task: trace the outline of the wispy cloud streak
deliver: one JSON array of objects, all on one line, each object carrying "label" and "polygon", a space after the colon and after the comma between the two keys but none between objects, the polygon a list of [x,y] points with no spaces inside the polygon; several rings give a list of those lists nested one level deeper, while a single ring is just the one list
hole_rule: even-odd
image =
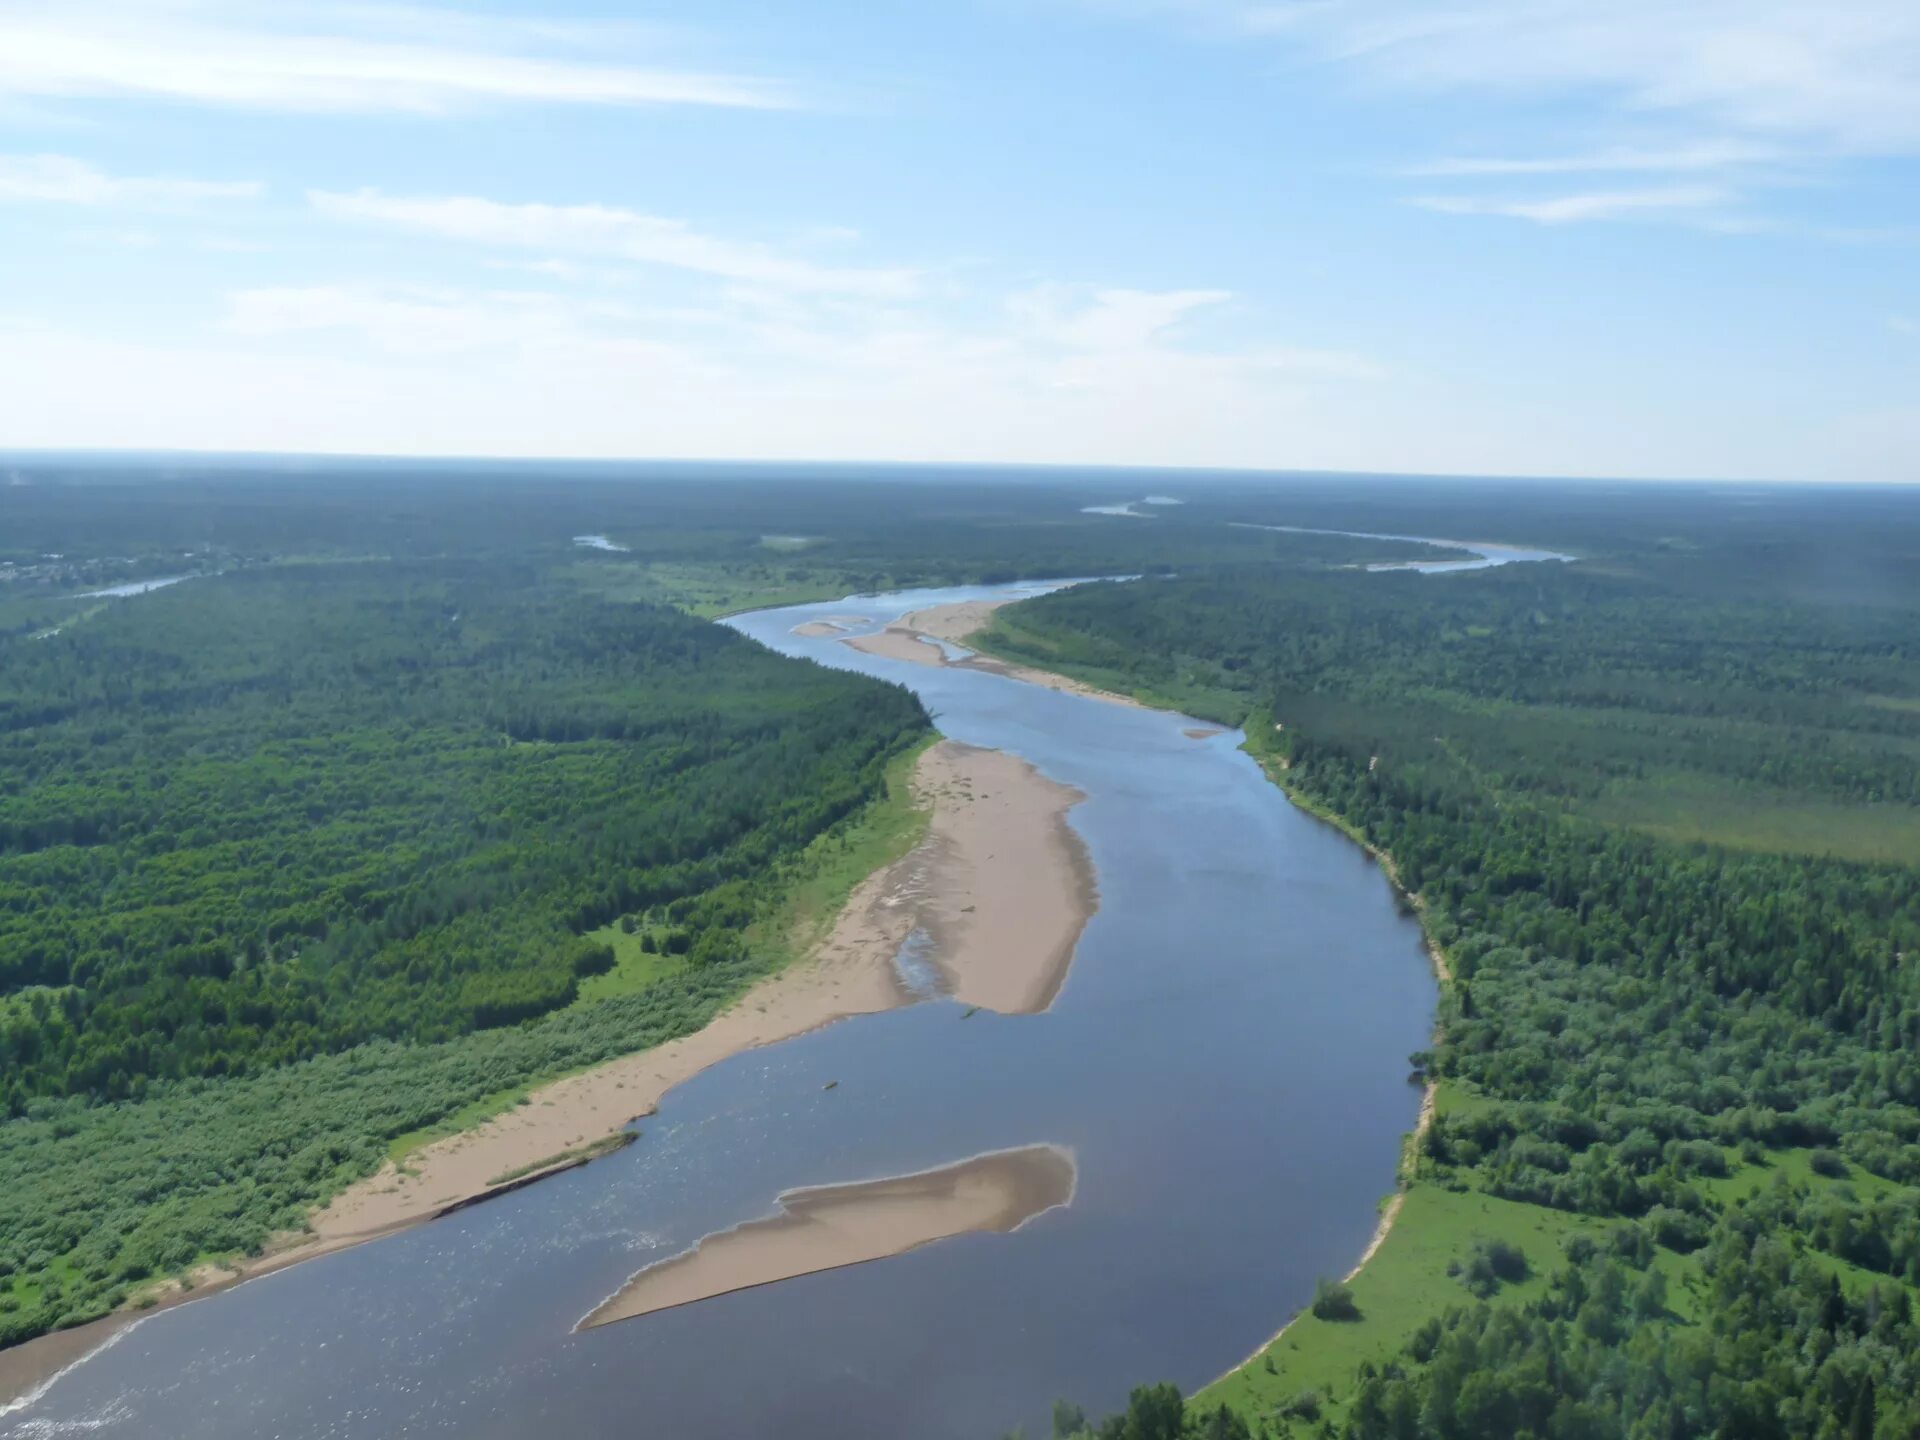
[{"label": "wispy cloud streak", "polygon": [[0,97],[36,99],[156,99],[243,108],[292,111],[445,113],[511,103],[619,106],[652,105],[782,108],[797,103],[787,86],[757,78],[679,69],[622,57],[635,47],[627,29],[531,22],[412,7],[272,5],[236,0],[0,0]]}]

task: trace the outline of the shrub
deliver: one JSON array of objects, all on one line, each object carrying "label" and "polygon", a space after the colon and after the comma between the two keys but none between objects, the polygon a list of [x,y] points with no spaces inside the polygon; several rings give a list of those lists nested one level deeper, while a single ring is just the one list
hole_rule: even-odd
[{"label": "shrub", "polygon": [[1361,1312],[1349,1286],[1342,1282],[1329,1281],[1323,1278],[1318,1282],[1311,1309],[1314,1316],[1324,1321],[1343,1322],[1358,1321],[1361,1317]]}]

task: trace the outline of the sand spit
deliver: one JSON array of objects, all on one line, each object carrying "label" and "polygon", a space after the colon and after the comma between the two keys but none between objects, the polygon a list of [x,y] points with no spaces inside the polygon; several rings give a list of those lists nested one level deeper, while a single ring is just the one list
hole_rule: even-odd
[{"label": "sand spit", "polygon": [[815,638],[839,635],[850,629],[869,622],[860,617],[848,617],[828,616],[793,627],[792,633],[805,637]]},{"label": "sand spit", "polygon": [[[311,1234],[285,1237],[260,1257],[194,1272],[192,1288],[170,1284],[144,1313],[199,1298],[256,1276],[395,1232],[586,1162],[574,1152],[651,1113],[668,1090],[734,1054],[801,1034],[837,1020],[914,1002],[893,962],[910,935],[920,930],[943,988],[961,1002],[1013,1014],[1045,1009],[1064,982],[1079,935],[1097,902],[1091,866],[1065,815],[1083,797],[1008,754],[942,741],[925,751],[914,773],[915,794],[931,809],[928,836],[914,851],[859,884],[830,930],[807,959],[761,982],[697,1033],[548,1085],[485,1124],[421,1149],[353,1186],[310,1217]],[[0,1351],[0,1406],[31,1393],[141,1318],[131,1310]]]},{"label": "sand spit", "polygon": [[971,748],[948,740],[931,751],[922,773],[934,790],[934,821],[922,852],[932,880],[916,895],[911,924],[930,938],[929,955],[954,999],[1007,1014],[1037,1013],[1049,1007],[1065,981],[1080,934],[1097,905],[1096,878],[1082,842],[1065,817],[1083,793],[1044,778],[1026,762],[1003,752]]},{"label": "sand spit", "polygon": [[998,674],[1037,686],[1144,709],[1134,698],[1095,687],[1056,673],[980,655],[949,660],[939,641],[965,646],[969,636],[986,626],[992,612],[1015,597],[1009,599],[968,601],[912,612],[876,634],[844,637],[842,643],[876,656],[934,666],[955,666]]},{"label": "sand spit", "polygon": [[912,853],[861,883],[817,950],[807,960],[763,981],[697,1033],[551,1084],[494,1120],[413,1153],[404,1173],[392,1165],[352,1187],[311,1218],[320,1241],[377,1231],[427,1216],[486,1190],[488,1179],[592,1141],[652,1112],[665,1092],[733,1054],[796,1036],[842,1018],[886,1010],[916,999],[902,986],[893,960],[916,927],[932,936],[932,957],[958,998],[1000,1010],[1043,1008],[1060,986],[1076,940],[1094,906],[1090,869],[1063,815],[1080,793],[1052,783],[1013,756],[942,741],[925,752],[915,770],[915,789],[932,811],[928,837]]},{"label": "sand spit", "polygon": [[1052,1144],[980,1155],[950,1166],[903,1176],[789,1191],[778,1197],[779,1214],[706,1237],[688,1251],[639,1272],[621,1291],[586,1317],[578,1328],[589,1328],[799,1276],[890,1257],[960,1234],[985,1231],[1009,1234],[1042,1213],[1070,1203],[1077,1175],[1072,1153]]}]

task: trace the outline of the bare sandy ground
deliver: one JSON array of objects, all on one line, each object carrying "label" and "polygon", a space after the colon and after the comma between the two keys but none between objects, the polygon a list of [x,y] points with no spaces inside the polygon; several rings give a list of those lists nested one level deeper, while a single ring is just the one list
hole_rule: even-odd
[{"label": "bare sandy ground", "polygon": [[847,617],[829,616],[792,627],[792,633],[806,637],[822,637],[840,634],[848,629],[868,622],[861,617]]},{"label": "bare sandy ground", "polygon": [[1011,599],[960,602],[910,613],[874,635],[844,637],[841,642],[869,654],[921,664],[976,669],[1046,688],[1144,709],[1137,700],[1056,673],[980,655],[949,661],[936,640],[965,646],[969,637],[986,625],[993,611]]},{"label": "bare sandy ground", "polygon": [[[931,809],[928,836],[914,851],[861,883],[809,958],[761,982],[699,1032],[546,1086],[515,1107],[471,1130],[432,1144],[353,1186],[310,1217],[311,1235],[285,1237],[261,1257],[194,1273],[192,1290],[174,1284],[156,1297],[162,1307],[203,1296],[256,1275],[368,1240],[521,1186],[578,1161],[542,1168],[498,1186],[493,1180],[611,1135],[654,1110],[668,1090],[734,1054],[801,1034],[842,1018],[889,1009],[918,999],[903,986],[893,959],[915,929],[925,930],[944,987],[959,1001],[1011,1014],[1044,1010],[1062,986],[1080,933],[1098,902],[1090,863],[1065,817],[1082,793],[1046,779],[1025,762],[1007,754],[943,741],[924,752],[913,777],[918,798]],[[125,1313],[0,1351],[0,1404],[26,1393],[121,1331],[137,1317]]]},{"label": "bare sandy ground", "polygon": [[639,1272],[621,1291],[586,1317],[579,1328],[593,1327],[803,1275],[887,1258],[959,1234],[983,1231],[1009,1233],[1042,1213],[1071,1202],[1077,1173],[1071,1153],[1057,1146],[1038,1145],[983,1155],[945,1167],[904,1176],[785,1192],[778,1199],[780,1214],[707,1237],[690,1250]]},{"label": "bare sandy ground", "polygon": [[885,1010],[913,1000],[898,978],[893,959],[916,926],[933,937],[932,955],[959,1000],[1009,1012],[1043,1008],[1058,990],[1094,901],[1089,867],[1064,815],[1081,794],[1047,780],[1013,756],[943,741],[927,750],[916,768],[915,787],[932,810],[928,837],[914,852],[859,885],[824,941],[809,959],[767,979],[697,1033],[554,1083],[481,1126],[427,1147],[407,1158],[408,1175],[391,1165],[345,1192],[311,1218],[318,1240],[355,1236],[428,1216],[489,1189],[489,1179],[596,1139],[652,1112],[665,1092],[731,1055],[795,1036],[845,1017]]}]

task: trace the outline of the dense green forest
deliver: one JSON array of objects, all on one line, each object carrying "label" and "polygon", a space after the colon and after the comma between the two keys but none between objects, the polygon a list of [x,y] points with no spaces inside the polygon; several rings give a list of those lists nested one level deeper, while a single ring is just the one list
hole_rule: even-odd
[{"label": "dense green forest", "polygon": [[[905,691],[779,659],[694,615],[886,587],[1062,575],[1147,576],[1070,590],[1002,612],[989,648],[1248,727],[1249,747],[1294,796],[1388,855],[1454,969],[1434,1050],[1413,1059],[1439,1085],[1438,1116],[1413,1159],[1402,1222],[1370,1268],[1253,1364],[1191,1402],[1158,1385],[1098,1423],[1064,1406],[1055,1428],[1069,1436],[1914,1436],[1920,1196],[1920,535],[1901,496],[1856,492],[1276,477],[675,467],[112,462],[24,459],[0,499],[0,1304],[0,1345],[99,1314],[194,1261],[256,1249],[413,1136],[501,1106],[538,1080],[689,1031],[782,956],[769,919],[846,851],[926,717]],[[1249,523],[1485,538],[1564,549],[1579,561],[1440,576],[1355,570],[1359,563],[1440,557],[1419,544],[1243,529]],[[628,973],[619,922],[666,963]],[[1183,502],[1123,516],[1087,512],[1152,492]],[[127,599],[90,592],[180,574],[189,580]]]},{"label": "dense green forest", "polygon": [[[501,563],[372,562],[248,570],[159,590],[51,639],[13,641],[0,674],[0,1097],[16,1115],[32,1095],[139,1096],[151,1078],[250,1072],[379,1037],[433,1040],[532,1017],[571,1003],[579,977],[611,966],[611,951],[579,936],[621,915],[689,900],[758,871],[864,804],[886,755],[925,720],[907,692],[781,661],[729,632],[658,608],[581,598]],[[719,930],[692,938],[703,958],[725,953]]]},{"label": "dense green forest", "polygon": [[[1634,554],[1630,537],[1602,562],[1445,575],[1297,574],[1221,565],[1155,583],[1085,586],[1004,611],[987,648],[1247,724],[1250,747],[1293,794],[1389,856],[1453,969],[1434,1052],[1414,1059],[1442,1082],[1440,1112],[1414,1161],[1415,1184],[1436,1194],[1403,1227],[1471,1205],[1482,1226],[1526,1228],[1528,1213],[1564,1215],[1570,1253],[1535,1254],[1525,1303],[1449,1283],[1423,1294],[1430,1313],[1393,1315],[1390,1356],[1298,1332],[1209,1396],[1269,1431],[1379,1437],[1920,1434],[1920,1338],[1911,1315],[1920,1276],[1920,644],[1920,539],[1910,531],[1863,541],[1885,585],[1869,597],[1819,579],[1808,544],[1780,534],[1775,575],[1707,536]],[[1669,1271],[1690,1289],[1685,1303],[1663,1298]],[[1395,1234],[1376,1267],[1420,1243]],[[1813,1173],[1796,1183],[1788,1172],[1810,1152]],[[1334,1333],[1340,1317],[1301,1320]],[[1795,596],[1774,580],[1803,575]]]},{"label": "dense green forest", "polygon": [[[512,540],[513,515],[467,554],[410,542],[401,511],[455,538],[470,507],[456,486],[385,495],[350,528],[344,503],[370,497],[232,482],[221,494],[121,477],[5,491],[11,553],[0,590],[0,1016],[0,1345],[105,1312],[160,1276],[211,1257],[254,1251],[414,1134],[505,1104],[526,1084],[690,1031],[783,955],[777,919],[885,794],[890,763],[927,729],[925,712],[907,690],[777,657],[728,630],[644,599],[610,599],[574,572],[571,536]],[[654,962],[637,978],[608,973],[634,919]],[[190,580],[124,598],[73,591],[183,572]]]}]

